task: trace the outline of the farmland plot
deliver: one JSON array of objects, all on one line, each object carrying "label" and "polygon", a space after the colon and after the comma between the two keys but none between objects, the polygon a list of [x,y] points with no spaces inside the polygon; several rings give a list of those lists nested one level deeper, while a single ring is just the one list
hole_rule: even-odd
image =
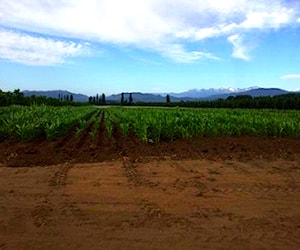
[{"label": "farmland plot", "polygon": [[[125,138],[131,130],[141,142],[149,142],[170,141],[181,138],[190,139],[195,137],[212,136],[239,136],[243,135],[258,136],[268,136],[284,138],[300,138],[300,111],[247,110],[211,109],[190,109],[174,108],[170,109],[156,108],[122,108],[118,107],[105,109],[106,116],[103,122],[105,125],[105,132],[110,139],[112,135],[113,129],[119,129]],[[71,108],[73,107],[52,107],[42,106],[20,107],[0,108],[0,139],[12,139],[26,141],[33,140],[44,136],[49,139],[59,137],[67,134],[69,130],[77,126],[77,135],[84,131],[90,117],[97,112],[95,108],[89,107]]]},{"label": "farmland plot", "polygon": [[158,142],[161,140],[174,140],[180,138],[190,139],[195,137],[212,136],[239,136],[243,135],[260,136],[270,136],[281,137],[300,138],[300,111],[294,111],[248,110],[212,109],[184,109],[180,108],[170,109],[154,108],[150,109],[118,108],[107,109],[109,124],[113,122],[119,125],[125,137],[129,129],[133,130],[138,138],[143,141],[149,141]]},{"label": "farmland plot", "polygon": [[283,158],[293,156],[293,152],[299,147],[300,129],[300,111],[244,110],[237,110],[158,108],[123,108],[117,107],[102,109],[87,107],[74,108],[70,107],[61,107],[33,106],[31,107],[12,107],[0,109],[0,124],[1,162],[13,166],[48,165],[69,161],[76,162],[96,162],[114,159],[124,156],[136,159],[145,156],[160,156],[171,155],[180,157],[231,158],[233,153],[239,153],[243,157],[252,157],[256,158],[264,154],[273,154]]},{"label": "farmland plot", "polygon": [[28,141],[43,137],[50,139],[61,136],[65,134],[82,120],[86,120],[93,113],[95,113],[95,109],[88,107],[73,108],[67,107],[58,107],[36,106],[31,106],[29,107],[15,107],[3,108],[0,111],[0,139],[10,139]]},{"label": "farmland plot", "polygon": [[300,162],[299,111],[214,110],[196,109],[114,108],[99,109],[91,107],[77,108],[55,108],[33,106],[28,108],[14,107],[0,109],[0,249],[185,249],[299,249],[300,229]]},{"label": "farmland plot", "polygon": [[300,176],[299,161],[275,160],[267,160],[263,159],[244,162],[233,160],[221,161],[199,160],[173,160],[167,158],[159,159],[152,158],[145,162],[132,162],[127,158],[110,162],[77,164],[66,163],[53,166],[24,168],[10,168],[0,167],[0,247],[6,249],[170,249],[298,249],[300,244],[300,232],[299,228],[300,214]]}]

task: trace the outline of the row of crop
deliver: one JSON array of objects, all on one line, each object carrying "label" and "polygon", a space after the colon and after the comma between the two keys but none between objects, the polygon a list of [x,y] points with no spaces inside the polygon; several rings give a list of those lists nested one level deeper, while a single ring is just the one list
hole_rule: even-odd
[{"label": "row of crop", "polygon": [[27,141],[41,137],[50,139],[64,135],[72,128],[80,122],[84,123],[87,118],[97,111],[97,109],[90,107],[61,107],[39,106],[22,107],[14,106],[16,107],[11,107],[0,109],[0,140],[7,139],[13,139]]},{"label": "row of crop", "polygon": [[[133,131],[140,140],[144,142],[154,142],[174,140],[178,138],[184,138],[189,139],[199,136],[217,136],[224,135],[235,136],[246,135],[300,138],[300,111],[294,111],[247,110],[211,109],[194,109],[172,108],[125,108],[115,107],[106,109],[105,114],[105,118],[106,134],[111,138],[114,126],[120,128],[124,137],[127,137],[129,131]],[[28,141],[40,137],[51,139],[65,134],[76,125],[75,135],[78,139],[83,132],[90,126],[89,132],[91,137],[95,138],[100,128],[100,118],[101,110],[90,107],[57,107],[39,106],[23,107],[13,106],[0,109],[0,140],[9,138]]]},{"label": "row of crop", "polygon": [[201,109],[187,109],[177,108],[173,109],[159,108],[111,108],[106,110],[106,122],[107,130],[110,134],[113,124],[117,124],[125,137],[131,129],[141,141],[147,142],[150,141],[157,142],[161,140],[173,140],[179,138],[184,138],[189,139],[196,136],[220,136],[224,135],[233,136],[247,135],[262,136],[270,136],[283,137],[300,138],[300,111],[282,111],[260,110]]},{"label": "row of crop", "polygon": [[81,137],[85,131],[86,132],[87,132],[92,139],[95,139],[99,131],[100,122],[100,118],[103,111],[100,109],[98,109],[90,118],[89,120],[85,119],[81,119],[79,122],[79,124],[76,129],[75,132],[75,136],[77,139]]}]

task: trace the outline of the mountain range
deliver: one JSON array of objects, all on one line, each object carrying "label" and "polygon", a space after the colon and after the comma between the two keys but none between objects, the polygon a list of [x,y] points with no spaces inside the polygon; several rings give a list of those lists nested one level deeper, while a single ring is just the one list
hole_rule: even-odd
[{"label": "mountain range", "polygon": [[64,90],[58,90],[40,91],[35,91],[25,90],[21,92],[23,92],[24,96],[33,96],[31,95],[40,96],[44,96],[52,98],[57,98],[60,96],[74,95],[73,96],[73,100],[76,102],[87,102],[89,97],[87,95],[81,94],[77,94]]},{"label": "mountain range", "polygon": [[[230,96],[249,95],[253,97],[268,96],[273,96],[291,93],[295,93],[296,92],[291,92],[277,88],[268,88],[253,87],[249,88],[243,89],[223,88],[216,89],[212,88],[208,89],[195,89],[189,90],[185,92],[179,93],[162,93],[156,94],[150,93],[132,92],[133,102],[166,102],[166,95],[169,94],[172,102],[189,101],[211,100],[215,100],[220,98],[225,99]],[[73,100],[80,102],[87,102],[89,97],[87,95],[74,93],[64,90],[40,91],[33,91],[25,90],[23,92],[25,96],[29,96],[33,95],[40,96],[45,96],[54,98],[58,98],[58,96],[73,95]],[[121,93],[113,95],[106,96],[106,102],[120,102],[121,98]],[[124,93],[124,100],[129,100],[129,93],[128,92]]]},{"label": "mountain range", "polygon": [[219,88],[199,89],[192,89],[184,92],[178,93],[167,93],[174,97],[179,98],[197,98],[195,99],[204,98],[208,98],[212,96],[216,96],[218,95],[235,93],[244,92],[255,89],[259,89],[259,87],[251,87],[249,88],[242,89],[238,88]]}]

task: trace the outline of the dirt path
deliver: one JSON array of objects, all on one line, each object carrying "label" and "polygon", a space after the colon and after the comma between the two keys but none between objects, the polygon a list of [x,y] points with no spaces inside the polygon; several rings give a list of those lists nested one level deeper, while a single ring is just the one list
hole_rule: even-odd
[{"label": "dirt path", "polygon": [[82,164],[67,163],[60,165],[44,167],[14,168],[0,167],[0,249],[300,249],[300,160],[256,160],[245,162],[234,160],[213,161],[209,160],[188,160],[176,161],[170,158],[161,159],[155,158],[142,162],[133,162],[124,156],[123,161]]}]

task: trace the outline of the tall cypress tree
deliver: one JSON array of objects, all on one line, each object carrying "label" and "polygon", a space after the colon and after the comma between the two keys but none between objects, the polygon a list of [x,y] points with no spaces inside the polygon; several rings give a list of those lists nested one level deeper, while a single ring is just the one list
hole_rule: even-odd
[{"label": "tall cypress tree", "polygon": [[167,95],[166,97],[166,101],[169,105],[170,101],[170,95]]},{"label": "tall cypress tree", "polygon": [[104,93],[102,93],[102,104],[106,104],[106,98]]},{"label": "tall cypress tree", "polygon": [[121,105],[125,104],[124,103],[124,93],[122,91],[121,96]]}]

